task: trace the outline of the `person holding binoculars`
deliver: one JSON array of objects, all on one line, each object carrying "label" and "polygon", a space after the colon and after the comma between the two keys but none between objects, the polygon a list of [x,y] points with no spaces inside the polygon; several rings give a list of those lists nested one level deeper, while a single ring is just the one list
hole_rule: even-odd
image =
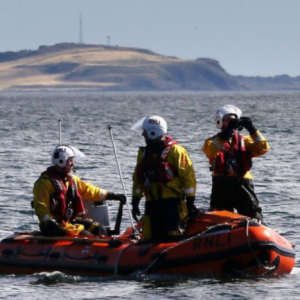
[{"label": "person holding binoculars", "polygon": [[[211,166],[212,176],[212,188],[210,200],[210,206],[212,210],[226,210],[233,211],[236,209],[239,214],[246,215],[259,221],[263,220],[261,207],[259,205],[259,201],[254,191],[253,179],[250,170],[252,166],[252,158],[260,156],[268,152],[269,148],[268,142],[253,124],[252,120],[248,117],[242,117],[242,111],[236,106],[230,104],[224,106],[217,110],[215,117],[215,124],[217,128],[221,130],[219,133],[205,140],[202,150],[209,160]],[[250,134],[244,137],[240,132],[244,127]]]}]

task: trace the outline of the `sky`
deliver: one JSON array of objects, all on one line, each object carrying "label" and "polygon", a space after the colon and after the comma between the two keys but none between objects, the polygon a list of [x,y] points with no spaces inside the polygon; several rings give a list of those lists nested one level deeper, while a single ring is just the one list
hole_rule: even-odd
[{"label": "sky", "polygon": [[80,14],[82,21],[82,39],[85,44],[110,45],[148,49],[162,55],[173,56],[184,59],[211,58],[219,61],[221,66],[231,75],[257,76],[273,76],[285,74],[292,76],[300,76],[300,0],[0,0],[0,52],[26,50],[35,50],[42,45],[52,45],[64,42],[78,43],[80,39]]}]

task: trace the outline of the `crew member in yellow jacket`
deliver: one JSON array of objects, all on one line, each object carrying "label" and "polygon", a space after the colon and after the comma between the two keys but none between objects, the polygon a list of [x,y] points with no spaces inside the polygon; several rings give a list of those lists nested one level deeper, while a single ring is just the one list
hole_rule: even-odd
[{"label": "crew member in yellow jacket", "polygon": [[122,194],[115,194],[106,190],[83,181],[77,176],[71,173],[75,163],[75,153],[73,147],[60,145],[53,150],[52,157],[52,166],[48,167],[46,171],[42,173],[39,179],[35,182],[33,190],[34,198],[33,205],[35,212],[39,219],[40,225],[40,229],[43,235],[50,236],[76,235],[80,234],[95,235],[105,235],[106,231],[105,227],[98,223],[90,219],[85,219],[85,210],[83,201],[92,201],[117,200],[126,203],[126,196]]},{"label": "crew member in yellow jacket", "polygon": [[144,215],[141,220],[143,224],[144,239],[155,239],[178,236],[182,234],[178,226],[180,222],[187,214],[194,215],[197,211],[194,205],[196,188],[196,181],[193,166],[186,149],[180,145],[170,137],[166,136],[167,130],[167,124],[165,120],[158,116],[152,116],[139,120],[136,124],[132,126],[132,130],[143,130],[142,134],[145,139],[146,147],[140,147],[137,156],[137,164],[133,176],[132,203],[132,210],[133,216],[137,222],[140,214],[139,203],[142,197],[146,198]]},{"label": "crew member in yellow jacket", "polygon": [[[210,205],[213,210],[224,210],[234,211],[235,208],[238,213],[261,220],[262,220],[262,211],[259,206],[259,202],[254,190],[252,176],[249,171],[252,166],[252,158],[260,156],[268,152],[269,148],[267,141],[260,132],[253,124],[249,117],[241,117],[242,112],[238,107],[229,104],[222,107],[216,112],[215,121],[216,127],[221,130],[218,134],[207,139],[204,143],[202,150],[208,158],[211,165],[212,175],[212,188]],[[244,136],[239,133],[244,127],[250,135]]]}]

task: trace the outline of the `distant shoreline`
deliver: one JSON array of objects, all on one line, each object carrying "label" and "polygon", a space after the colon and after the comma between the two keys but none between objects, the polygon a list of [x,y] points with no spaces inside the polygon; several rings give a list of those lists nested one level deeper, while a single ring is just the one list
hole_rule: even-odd
[{"label": "distant shoreline", "polygon": [[300,77],[291,77],[287,75],[280,75],[272,77],[260,77],[232,76],[225,71],[217,60],[206,58],[199,58],[195,60],[186,60],[171,56],[165,56],[157,54],[150,50],[137,48],[97,45],[90,45],[70,43],[62,43],[51,46],[42,46],[37,50],[25,50],[17,52],[6,52],[0,53],[0,91],[26,92],[41,91],[47,92],[51,91],[70,92],[74,91],[115,92],[196,92],[229,91],[300,91]]}]

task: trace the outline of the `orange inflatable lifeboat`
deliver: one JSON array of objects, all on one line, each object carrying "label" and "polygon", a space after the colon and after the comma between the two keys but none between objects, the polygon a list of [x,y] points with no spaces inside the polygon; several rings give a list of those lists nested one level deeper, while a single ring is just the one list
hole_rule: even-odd
[{"label": "orange inflatable lifeboat", "polygon": [[289,274],[293,269],[295,262],[295,252],[291,243],[275,231],[244,216],[226,211],[203,212],[186,223],[185,235],[177,239],[152,243],[144,240],[138,223],[136,228],[129,228],[123,233],[117,236],[107,237],[80,236],[76,237],[46,237],[31,233],[16,233],[0,241],[0,274],[29,274],[47,271],[59,271],[70,274],[77,275],[105,276],[110,275],[126,275],[134,273],[149,273],[210,276],[221,276],[225,275],[244,276],[266,275],[271,276]]}]

